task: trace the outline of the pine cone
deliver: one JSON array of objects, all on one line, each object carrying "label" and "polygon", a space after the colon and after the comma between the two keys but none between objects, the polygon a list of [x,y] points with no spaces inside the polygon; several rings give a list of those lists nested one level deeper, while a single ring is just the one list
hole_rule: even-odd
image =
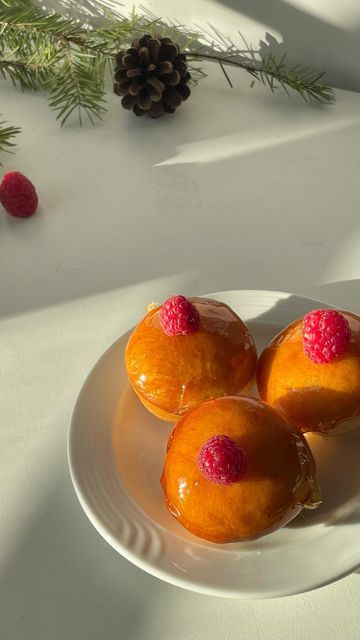
[{"label": "pine cone", "polygon": [[180,52],[179,47],[169,38],[154,37],[150,35],[145,35],[139,40],[135,40],[127,51],[122,51],[117,54],[116,61],[114,92],[123,97],[121,102],[125,109],[132,109],[136,116],[147,114],[155,119],[167,113],[173,113],[180,104],[190,96],[190,90],[187,84],[191,77],[187,70],[186,56]]}]

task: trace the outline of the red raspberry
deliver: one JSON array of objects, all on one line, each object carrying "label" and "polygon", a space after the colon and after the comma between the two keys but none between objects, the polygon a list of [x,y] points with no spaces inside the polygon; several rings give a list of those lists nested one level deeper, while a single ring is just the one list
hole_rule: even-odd
[{"label": "red raspberry", "polygon": [[198,465],[203,476],[208,480],[217,484],[230,485],[240,480],[245,472],[245,455],[243,449],[239,447],[233,439],[225,435],[215,435],[206,442],[199,451],[198,458]]},{"label": "red raspberry", "polygon": [[19,172],[9,172],[4,175],[0,185],[0,202],[9,214],[22,218],[29,217],[35,213],[38,205],[38,197],[34,187],[28,178]]},{"label": "red raspberry", "polygon": [[183,335],[187,335],[197,331],[200,326],[200,316],[195,306],[183,296],[179,295],[177,296],[173,296],[163,303],[160,313],[160,323],[163,330],[168,336]]},{"label": "red raspberry", "polygon": [[305,315],[303,322],[303,349],[305,354],[314,362],[318,364],[323,364],[328,363],[341,356],[344,352],[350,339],[351,332],[349,324],[345,317],[339,312],[335,310],[320,309],[310,312]]}]

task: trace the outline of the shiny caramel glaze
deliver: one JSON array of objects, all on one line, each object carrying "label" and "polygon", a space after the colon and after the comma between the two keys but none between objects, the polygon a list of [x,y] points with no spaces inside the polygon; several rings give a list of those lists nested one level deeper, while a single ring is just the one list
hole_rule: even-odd
[{"label": "shiny caramel glaze", "polygon": [[[271,532],[293,519],[305,505],[311,509],[320,503],[319,490],[315,476],[315,463],[304,437],[291,426],[282,415],[267,405],[254,398],[237,396],[216,399],[202,404],[179,420],[170,436],[162,479],[162,484],[169,510],[182,525],[198,536],[214,542],[221,543],[253,539]],[[229,486],[213,483],[203,478],[197,463],[198,452],[208,439],[219,434],[230,436],[244,450],[247,470],[241,480]]]},{"label": "shiny caramel glaze", "polygon": [[201,325],[199,331],[185,336],[166,336],[160,325],[160,307],[150,311],[135,329],[128,342],[125,357],[127,371],[130,382],[145,407],[161,419],[175,421],[190,409],[209,399],[225,395],[235,395],[249,391],[254,382],[257,358],[256,349],[250,332],[242,320],[225,304],[212,300],[200,298],[190,298],[200,314]]},{"label": "shiny caramel glaze", "polygon": [[342,356],[327,364],[316,364],[303,352],[302,335],[303,318],[298,319],[283,330],[271,341],[260,356],[257,371],[257,381],[260,398],[282,411],[297,424],[302,432],[312,431],[325,433],[333,430],[340,433],[342,427],[347,430],[350,419],[356,427],[356,419],[360,414],[360,317],[349,312],[341,311],[350,324],[351,338],[346,350]]}]

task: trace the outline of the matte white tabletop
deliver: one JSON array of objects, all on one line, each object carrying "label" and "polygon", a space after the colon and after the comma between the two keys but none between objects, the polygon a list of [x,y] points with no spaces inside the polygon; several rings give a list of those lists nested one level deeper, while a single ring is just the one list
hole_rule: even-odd
[{"label": "matte white tabletop", "polygon": [[32,219],[19,220],[0,214],[0,470],[0,636],[6,640],[118,640],[219,639],[280,640],[284,639],[354,640],[360,636],[360,574],[356,574],[315,592],[278,600],[246,602],[206,597],[180,590],[147,575],[124,560],[101,539],[80,508],[71,485],[66,462],[66,436],[72,409],[84,378],[103,351],[141,316],[147,303],[177,292],[193,295],[225,289],[275,289],[308,294],[360,313],[360,227],[359,223],[360,95],[339,91],[335,107],[307,106],[296,98],[274,97],[261,87],[250,89],[248,79],[237,73],[238,90],[230,91],[216,67],[211,74],[173,118],[151,121],[136,118],[121,109],[118,98],[109,94],[109,111],[102,126],[77,128],[76,122],[60,131],[42,95],[22,96],[6,84],[1,86],[1,112],[23,128],[15,156],[4,157],[6,170],[20,170],[35,181],[42,205]]}]

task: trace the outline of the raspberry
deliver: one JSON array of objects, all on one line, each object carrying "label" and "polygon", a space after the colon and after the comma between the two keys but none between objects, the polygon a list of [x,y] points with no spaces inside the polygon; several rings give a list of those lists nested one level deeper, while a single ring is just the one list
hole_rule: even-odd
[{"label": "raspberry", "polygon": [[9,214],[22,218],[29,217],[35,213],[38,205],[38,197],[34,187],[28,178],[19,172],[14,171],[4,174],[3,178],[0,185],[0,202]]},{"label": "raspberry", "polygon": [[349,324],[345,317],[339,312],[335,310],[320,309],[310,312],[305,315],[303,322],[303,348],[304,352],[314,363],[321,364],[329,363],[343,354],[350,339],[351,334]]},{"label": "raspberry", "polygon": [[173,296],[163,303],[160,313],[160,323],[163,330],[168,336],[185,335],[195,332],[200,328],[200,316],[195,306],[183,296],[179,295],[177,296]]},{"label": "raspberry", "polygon": [[216,435],[205,442],[198,454],[198,465],[203,476],[208,480],[217,484],[230,485],[240,480],[245,472],[245,455],[243,449],[237,445],[233,439],[225,435]]}]

